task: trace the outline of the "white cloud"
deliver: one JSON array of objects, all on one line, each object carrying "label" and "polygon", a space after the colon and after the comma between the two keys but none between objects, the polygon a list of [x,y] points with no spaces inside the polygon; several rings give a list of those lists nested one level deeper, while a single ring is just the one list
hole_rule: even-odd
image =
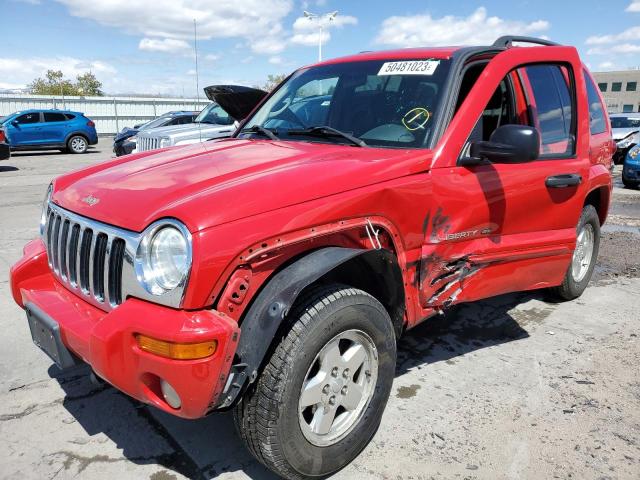
[{"label": "white cloud", "polygon": [[0,77],[2,81],[0,88],[24,88],[37,77],[44,77],[47,70],[61,70],[66,78],[75,79],[76,76],[90,71],[94,73],[99,80],[104,80],[105,77],[110,78],[116,73],[116,69],[109,64],[101,61],[88,61],[70,57],[57,57],[9,58],[0,58]]},{"label": "white cloud", "polygon": [[187,53],[191,54],[191,47],[189,43],[183,40],[168,38],[161,39],[153,38],[144,38],[140,40],[138,48],[144,51],[148,51],[168,53],[179,53],[183,54]]},{"label": "white cloud", "polygon": [[256,52],[272,54],[278,49],[273,45],[283,37],[282,21],[293,9],[293,0],[244,0],[240,2],[236,0],[156,0],[152,3],[147,0],[103,0],[97,1],[75,0],[56,0],[68,7],[70,14],[79,17],[91,19],[103,25],[119,28],[126,32],[147,37],[156,37],[189,40],[193,37],[193,20],[196,18],[198,35],[201,39],[224,38],[240,38],[247,41]]},{"label": "white cloud", "polygon": [[636,44],[626,43],[621,44],[603,46],[599,46],[591,48],[587,51],[587,54],[592,55],[599,55],[622,54],[634,54],[640,52],[640,45]]},{"label": "white cloud", "polygon": [[430,14],[402,16],[393,16],[385,19],[376,39],[376,43],[403,47],[431,45],[459,45],[490,44],[501,35],[511,34],[518,35],[527,35],[538,34],[549,29],[550,23],[544,20],[538,20],[531,22],[504,19],[494,16],[488,16],[486,8],[480,7],[467,17],[461,17],[450,15],[434,19]]},{"label": "white cloud", "polygon": [[625,10],[625,11],[630,12],[640,12],[640,0],[632,0]]},{"label": "white cloud", "polygon": [[322,43],[327,43],[331,38],[330,29],[335,28],[341,28],[346,25],[355,25],[359,22],[357,18],[349,15],[338,15],[333,20],[329,20],[325,17],[314,19],[310,19],[306,17],[298,17],[293,24],[294,35],[290,38],[290,43],[309,46],[318,45],[320,37],[319,26],[319,22],[323,26],[322,39]]},{"label": "white cloud", "polygon": [[640,40],[640,26],[636,26],[627,29],[617,34],[609,35],[602,35],[592,36],[588,37],[585,43],[588,45],[604,45],[619,42]]},{"label": "white cloud", "polygon": [[283,61],[282,57],[278,56],[273,56],[269,58],[268,62],[275,65],[279,65],[283,63]]},{"label": "white cloud", "polygon": [[216,54],[206,54],[203,58],[207,61],[213,62],[218,60],[222,57],[220,55]]},{"label": "white cloud", "polygon": [[599,64],[598,65],[598,69],[601,70],[612,70],[615,66],[614,62],[606,61]]}]

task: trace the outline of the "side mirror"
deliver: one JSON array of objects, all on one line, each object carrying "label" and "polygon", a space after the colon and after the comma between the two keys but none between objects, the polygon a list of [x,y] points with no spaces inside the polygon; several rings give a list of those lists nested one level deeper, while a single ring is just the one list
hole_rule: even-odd
[{"label": "side mirror", "polygon": [[19,122],[18,124],[17,120],[12,120],[11,123],[11,125],[15,126],[13,127],[17,127],[19,126]]},{"label": "side mirror", "polygon": [[497,128],[492,134],[489,141],[485,141],[473,142],[470,146],[470,156],[461,160],[461,165],[469,165],[480,164],[483,160],[488,160],[493,163],[525,163],[535,160],[539,157],[540,143],[540,136],[536,128],[528,126],[509,124]]}]

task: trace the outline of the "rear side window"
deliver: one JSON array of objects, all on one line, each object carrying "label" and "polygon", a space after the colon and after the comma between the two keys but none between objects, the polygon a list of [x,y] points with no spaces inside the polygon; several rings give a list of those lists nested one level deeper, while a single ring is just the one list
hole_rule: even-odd
[{"label": "rear side window", "polygon": [[62,122],[67,120],[66,116],[64,114],[60,113],[49,112],[45,112],[44,115],[44,121],[47,122]]},{"label": "rear side window", "polygon": [[40,122],[40,116],[39,112],[34,112],[30,113],[24,114],[16,118],[16,121],[20,124],[29,124],[36,123]]},{"label": "rear side window", "polygon": [[525,67],[533,98],[534,110],[541,136],[541,157],[549,156],[553,157],[571,155],[574,149],[575,137],[573,133],[573,105],[569,82],[570,78],[566,68],[556,65],[534,65]]},{"label": "rear side window", "polygon": [[590,76],[585,72],[583,72],[584,79],[586,84],[590,118],[590,133],[593,135],[602,133],[607,130],[603,106],[595,86]]},{"label": "rear side window", "polygon": [[72,114],[64,114],[64,115],[68,120],[72,120],[76,118],[76,116]]}]

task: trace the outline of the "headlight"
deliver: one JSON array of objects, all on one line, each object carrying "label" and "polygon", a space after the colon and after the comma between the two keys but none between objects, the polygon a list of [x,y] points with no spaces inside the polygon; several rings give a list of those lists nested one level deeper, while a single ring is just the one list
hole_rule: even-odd
[{"label": "headlight", "polygon": [[125,141],[130,142],[137,143],[137,135],[135,135],[130,137],[126,139],[125,140]]},{"label": "headlight", "polygon": [[53,185],[49,184],[43,204],[42,208],[40,226],[40,235],[44,237],[44,232],[47,221],[48,213],[48,206],[51,199],[52,194],[53,190]]},{"label": "headlight", "polygon": [[167,137],[163,137],[160,141],[160,148],[163,148],[171,146],[171,139]]},{"label": "headlight", "polygon": [[637,133],[639,132],[633,132],[625,137],[617,143],[617,147],[621,149],[623,149],[627,148],[632,145],[638,143],[637,138]]},{"label": "headlight", "polygon": [[191,237],[185,226],[177,222],[162,221],[150,227],[143,237],[139,245],[136,257],[137,278],[147,291],[154,295],[162,295],[184,285],[190,272],[192,258],[191,247]]}]

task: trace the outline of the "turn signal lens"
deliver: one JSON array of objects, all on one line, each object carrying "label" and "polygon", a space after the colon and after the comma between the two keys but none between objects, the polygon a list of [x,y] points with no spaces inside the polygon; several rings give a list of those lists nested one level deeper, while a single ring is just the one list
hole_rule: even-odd
[{"label": "turn signal lens", "polygon": [[214,340],[200,343],[176,343],[159,340],[139,334],[137,334],[136,339],[139,346],[144,351],[155,354],[162,357],[180,360],[189,360],[205,358],[214,354],[217,347],[217,341]]}]

